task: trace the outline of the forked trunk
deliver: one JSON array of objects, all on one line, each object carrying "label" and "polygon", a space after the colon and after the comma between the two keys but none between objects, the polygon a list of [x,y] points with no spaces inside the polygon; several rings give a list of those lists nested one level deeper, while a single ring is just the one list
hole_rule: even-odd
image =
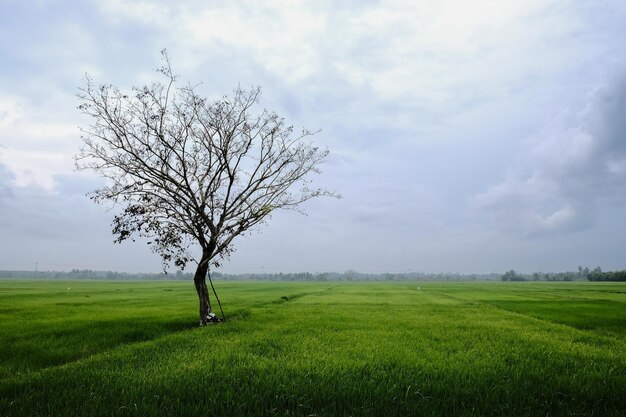
[{"label": "forked trunk", "polygon": [[194,276],[194,283],[199,299],[200,326],[203,326],[213,321],[213,314],[206,282],[206,277],[209,267],[208,260],[202,259],[198,266]]}]

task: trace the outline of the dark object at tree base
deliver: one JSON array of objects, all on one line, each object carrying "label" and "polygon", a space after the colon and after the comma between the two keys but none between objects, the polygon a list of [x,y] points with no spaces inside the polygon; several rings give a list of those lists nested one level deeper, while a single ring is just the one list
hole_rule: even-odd
[{"label": "dark object at tree base", "polygon": [[220,317],[217,316],[212,312],[207,315],[206,319],[200,322],[200,326],[209,325],[223,322],[224,320]]}]

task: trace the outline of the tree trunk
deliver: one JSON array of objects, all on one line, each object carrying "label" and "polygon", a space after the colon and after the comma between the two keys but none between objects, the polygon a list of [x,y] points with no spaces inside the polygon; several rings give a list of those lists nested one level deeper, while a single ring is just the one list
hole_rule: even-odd
[{"label": "tree trunk", "polygon": [[203,326],[213,321],[212,309],[206,282],[206,277],[209,267],[208,260],[203,257],[196,270],[194,277],[194,283],[199,299],[200,326]]}]

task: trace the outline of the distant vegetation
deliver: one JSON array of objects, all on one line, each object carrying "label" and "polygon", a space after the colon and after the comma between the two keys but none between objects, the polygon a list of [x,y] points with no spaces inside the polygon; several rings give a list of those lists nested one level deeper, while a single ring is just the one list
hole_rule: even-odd
[{"label": "distant vegetation", "polygon": [[[518,273],[512,269],[503,274],[492,273],[488,274],[432,273],[415,272],[399,273],[384,273],[376,274],[359,272],[350,270],[342,273],[333,272],[315,273],[306,272],[292,273],[254,273],[228,274],[217,272],[212,273],[213,279],[225,281],[287,281],[306,282],[359,281],[492,281],[500,280],[505,281],[626,281],[626,270],[603,272],[599,266],[593,269],[579,267],[577,271],[560,272],[554,273],[536,272],[529,274]],[[0,270],[0,278],[41,279],[58,279],[62,280],[75,279],[131,280],[193,280],[194,275],[190,273],[177,272],[173,274],[159,273],[135,273],[108,271],[101,271],[86,269],[74,269],[68,272],[50,271],[22,271]]]},{"label": "distant vegetation", "polygon": [[584,280],[597,282],[602,281],[617,282],[622,281],[626,281],[626,270],[616,271],[611,271],[603,272],[599,266],[591,270],[588,268],[579,267],[577,271],[573,271],[556,273],[549,273],[537,272],[530,274],[521,274],[511,270],[507,272],[500,277],[501,281],[580,281]]},{"label": "distant vegetation", "polygon": [[602,272],[599,267],[592,271],[587,275],[587,279],[590,281],[626,281],[626,270],[616,271],[612,271]]},{"label": "distant vegetation", "polygon": [[[488,274],[428,273],[413,272],[403,273],[383,273],[379,274],[363,273],[350,270],[342,273],[333,272],[315,273],[306,272],[292,273],[258,273],[228,274],[217,272],[211,273],[213,279],[227,281],[291,281],[314,282],[341,281],[455,281],[499,280],[500,275],[495,273]],[[4,278],[45,279],[92,279],[115,280],[193,280],[195,274],[179,272],[173,274],[157,273],[134,273],[74,269],[68,272],[50,271],[20,271],[0,270],[0,277]]]}]

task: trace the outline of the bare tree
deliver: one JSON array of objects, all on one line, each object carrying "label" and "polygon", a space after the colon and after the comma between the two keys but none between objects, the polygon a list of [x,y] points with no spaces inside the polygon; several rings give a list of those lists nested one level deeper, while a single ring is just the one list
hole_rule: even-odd
[{"label": "bare tree", "polygon": [[234,239],[263,222],[277,209],[299,210],[300,203],[319,196],[338,196],[328,190],[310,187],[310,174],[319,172],[318,168],[329,152],[312,146],[306,139],[314,133],[306,130],[297,134],[275,113],[263,110],[253,113],[253,108],[258,101],[260,88],[247,91],[237,88],[232,96],[212,101],[198,95],[194,86],[177,87],[167,54],[163,51],[164,66],[158,70],[167,80],[125,92],[112,85],[95,85],[88,76],[86,86],[80,89],[80,110],[92,119],[92,124],[82,129],[83,146],[76,158],[77,169],[93,170],[107,179],[106,185],[90,194],[95,202],[119,204],[123,209],[114,218],[112,227],[118,243],[137,235],[148,238],[154,252],[160,254],[165,270],[172,265],[183,270],[189,262],[197,262],[194,281],[200,304],[200,325],[218,320],[213,312],[206,280],[211,265],[216,266],[232,252]]}]

